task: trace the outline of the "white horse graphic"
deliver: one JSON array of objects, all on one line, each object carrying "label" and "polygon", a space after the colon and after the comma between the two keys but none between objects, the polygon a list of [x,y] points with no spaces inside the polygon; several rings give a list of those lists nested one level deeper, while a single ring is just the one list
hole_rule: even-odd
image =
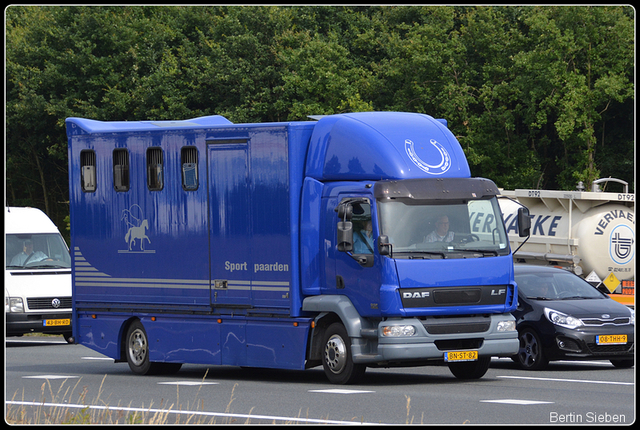
[{"label": "white horse graphic", "polygon": [[135,243],[136,239],[140,239],[140,247],[141,251],[144,251],[144,242],[145,238],[150,244],[150,238],[146,235],[146,231],[148,228],[148,222],[145,218],[139,226],[131,226],[125,236],[125,240],[128,244],[129,251],[131,251],[132,247]]}]

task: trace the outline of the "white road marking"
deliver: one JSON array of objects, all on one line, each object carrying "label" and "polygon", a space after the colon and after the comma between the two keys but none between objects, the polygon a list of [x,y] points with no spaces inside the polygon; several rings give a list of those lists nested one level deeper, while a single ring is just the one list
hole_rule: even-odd
[{"label": "white road marking", "polygon": [[194,381],[170,381],[168,382],[158,382],[158,385],[173,385],[190,386],[211,385],[216,385],[220,383],[216,382],[212,382]]},{"label": "white road marking", "polygon": [[324,389],[320,390],[308,390],[308,392],[315,393],[319,393],[340,394],[355,394],[370,393],[374,393],[375,391],[358,390],[336,389]]},{"label": "white road marking", "polygon": [[32,376],[22,376],[23,379],[68,379],[79,378],[79,376],[65,375],[34,375]]},{"label": "white road marking", "polygon": [[521,405],[526,405],[547,404],[551,404],[555,402],[543,401],[526,400],[518,399],[498,399],[496,400],[480,400],[480,402],[487,403],[498,403],[502,404]]},{"label": "white road marking", "polygon": [[497,378],[515,379],[534,380],[545,381],[562,382],[585,383],[600,384],[623,385],[634,385],[634,382],[622,382],[608,381],[586,380],[567,379],[547,378],[536,377],[504,376],[497,376]]},{"label": "white road marking", "polygon": [[109,357],[95,357],[88,356],[84,357],[81,357],[82,360],[103,360],[114,361],[114,359]]}]

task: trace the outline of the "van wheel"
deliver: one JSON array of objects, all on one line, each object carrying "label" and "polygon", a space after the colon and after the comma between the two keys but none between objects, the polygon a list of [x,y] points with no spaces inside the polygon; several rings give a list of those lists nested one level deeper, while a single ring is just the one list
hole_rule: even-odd
[{"label": "van wheel", "polygon": [[448,364],[449,369],[454,376],[459,379],[477,379],[482,378],[489,368],[491,359],[490,355],[484,357],[480,357],[475,361],[461,362],[457,363],[453,362]]},{"label": "van wheel", "polygon": [[68,333],[63,333],[63,336],[67,343],[72,344],[76,341],[75,340],[72,335],[72,332],[66,332]]},{"label": "van wheel", "polygon": [[325,333],[324,342],[323,358],[322,360],[324,371],[331,383],[338,384],[349,384],[357,382],[364,374],[366,370],[366,365],[353,363],[351,354],[350,341],[346,330],[342,324],[338,323],[334,323],[328,327]]}]

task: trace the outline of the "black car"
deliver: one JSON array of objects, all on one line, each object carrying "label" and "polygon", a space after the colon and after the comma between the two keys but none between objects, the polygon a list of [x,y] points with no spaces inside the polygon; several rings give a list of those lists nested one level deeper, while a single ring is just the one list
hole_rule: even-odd
[{"label": "black car", "polygon": [[515,278],[518,285],[518,307],[513,313],[516,319],[520,344],[519,353],[512,358],[523,368],[532,370],[544,368],[551,360],[578,360],[583,359],[610,360],[614,366],[626,368],[634,366],[634,338],[635,316],[634,310],[615,301],[589,284],[581,278],[566,270],[547,266],[523,265],[515,265]]}]

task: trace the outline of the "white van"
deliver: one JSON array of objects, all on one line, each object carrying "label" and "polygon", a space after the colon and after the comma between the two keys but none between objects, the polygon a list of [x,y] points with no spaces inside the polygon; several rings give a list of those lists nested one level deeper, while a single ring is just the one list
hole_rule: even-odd
[{"label": "white van", "polygon": [[68,343],[73,343],[71,322],[72,300],[71,263],[68,247],[54,223],[40,209],[19,207],[5,207],[5,318],[6,336],[20,336],[26,333],[37,332],[51,334],[63,334]]}]

